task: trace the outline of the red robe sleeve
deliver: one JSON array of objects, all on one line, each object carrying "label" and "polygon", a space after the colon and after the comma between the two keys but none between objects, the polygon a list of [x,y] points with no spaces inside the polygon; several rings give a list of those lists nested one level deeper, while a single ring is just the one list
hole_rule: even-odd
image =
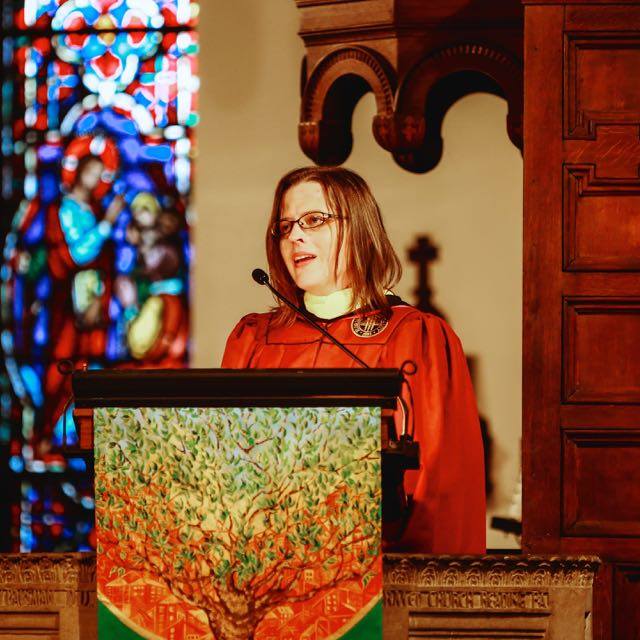
[{"label": "red robe sleeve", "polygon": [[485,493],[483,448],[476,402],[465,358],[460,341],[451,328],[438,317],[421,313],[406,319],[389,343],[386,366],[401,366],[404,361],[411,360],[418,365],[417,373],[408,378],[411,394],[405,391],[404,397],[414,418],[415,438],[420,444],[421,470],[406,473],[405,483],[408,493],[413,494],[413,510],[405,533],[400,543],[402,551],[424,552],[440,554],[480,554],[485,552]]},{"label": "red robe sleeve", "polygon": [[229,336],[227,340],[221,366],[223,368],[247,368],[251,366],[251,359],[256,347],[256,338],[258,330],[258,314],[252,313],[242,318],[237,324]]}]

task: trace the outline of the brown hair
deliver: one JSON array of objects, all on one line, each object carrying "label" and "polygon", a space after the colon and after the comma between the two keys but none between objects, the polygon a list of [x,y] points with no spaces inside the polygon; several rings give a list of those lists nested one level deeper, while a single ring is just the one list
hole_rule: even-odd
[{"label": "brown hair", "polygon": [[[336,265],[345,240],[346,268],[354,295],[354,308],[362,312],[377,310],[389,313],[389,305],[384,291],[394,286],[401,276],[401,264],[386,234],[379,207],[366,182],[354,172],[341,167],[320,167],[312,166],[293,170],[283,176],[276,187],[272,209],[266,236],[266,249],[270,275],[274,287],[287,297],[301,303],[304,292],[296,286],[287,269],[281,254],[279,239],[272,235],[271,227],[280,218],[286,193],[292,187],[303,182],[315,182],[320,184],[332,212],[338,215],[338,249],[336,257]],[[277,324],[292,324],[297,314],[286,306],[278,303],[276,320]]]}]

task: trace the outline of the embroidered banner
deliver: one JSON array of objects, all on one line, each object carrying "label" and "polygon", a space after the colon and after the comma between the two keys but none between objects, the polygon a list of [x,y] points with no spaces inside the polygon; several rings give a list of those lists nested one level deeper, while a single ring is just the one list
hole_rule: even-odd
[{"label": "embroidered banner", "polygon": [[382,638],[381,503],[380,468],[380,410],[376,408],[108,408],[95,410],[95,480],[98,556],[99,638],[170,638],[174,640],[300,640]]}]

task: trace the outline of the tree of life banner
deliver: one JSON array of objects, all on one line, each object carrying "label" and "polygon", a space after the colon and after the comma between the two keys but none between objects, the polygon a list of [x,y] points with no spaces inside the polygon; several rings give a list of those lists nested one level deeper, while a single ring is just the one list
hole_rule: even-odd
[{"label": "tree of life banner", "polygon": [[170,638],[174,640],[305,640],[382,638],[382,610],[380,409],[371,407],[291,408],[109,408],[95,409],[95,482],[98,559],[99,638]]}]

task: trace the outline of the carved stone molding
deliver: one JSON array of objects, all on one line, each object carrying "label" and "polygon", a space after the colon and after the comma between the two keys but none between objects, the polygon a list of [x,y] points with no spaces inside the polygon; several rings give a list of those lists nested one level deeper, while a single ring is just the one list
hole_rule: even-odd
[{"label": "carved stone molding", "polygon": [[[410,637],[431,638],[493,638],[567,640],[590,640],[591,596],[593,578],[600,561],[593,557],[566,558],[552,557],[510,556],[463,557],[387,554],[384,559],[384,637],[397,640]],[[46,637],[53,640],[92,640],[96,639],[95,554],[11,554],[0,556],[0,637]]]},{"label": "carved stone molding", "polygon": [[[430,54],[418,61],[404,78],[398,90],[395,110],[392,118],[377,115],[374,122],[374,132],[380,145],[393,153],[398,164],[411,171],[422,172],[430,169],[438,163],[442,152],[442,144],[440,133],[443,117],[447,109],[461,96],[476,89],[504,94],[508,104],[507,132],[514,145],[522,149],[523,68],[520,62],[512,55],[480,42],[466,42],[447,47]],[[451,79],[450,86],[442,84],[447,79]]]},{"label": "carved stone molding", "polygon": [[508,556],[465,557],[404,555],[385,555],[384,572],[385,638],[419,637],[424,638],[493,638],[565,640],[591,638],[591,600],[594,575],[599,566],[599,559],[592,557],[567,558],[555,557]]},{"label": "carved stone molding", "polygon": [[384,588],[403,587],[408,585],[419,588],[432,588],[456,586],[465,588],[488,587],[514,588],[585,587],[591,587],[595,573],[600,565],[599,559],[592,556],[568,557],[514,555],[510,556],[433,556],[413,554],[386,554],[384,565]]},{"label": "carved stone molding", "polygon": [[396,81],[393,71],[385,59],[374,51],[359,46],[339,49],[330,53],[319,62],[306,82],[303,91],[299,129],[299,142],[304,152],[318,164],[339,164],[345,161],[352,149],[351,119],[355,106],[364,93],[371,90],[376,98],[377,113],[382,116],[392,113]]},{"label": "carved stone molding", "polygon": [[522,9],[518,0],[474,5],[461,0],[451,3],[419,3],[403,0],[296,0],[302,16],[300,34],[307,48],[302,75],[303,86],[299,138],[302,150],[318,164],[339,164],[346,160],[352,148],[351,120],[354,107],[364,93],[373,92],[377,107],[372,126],[375,139],[403,167],[414,172],[427,172],[438,163],[442,152],[441,125],[445,112],[457,99],[471,92],[484,91],[505,97],[508,103],[507,132],[514,145],[522,147],[523,72],[522,67]]},{"label": "carved stone molding", "polygon": [[59,640],[91,640],[97,637],[96,619],[97,613],[96,603],[95,554],[68,553],[64,554],[12,554],[0,555],[0,637],[44,637]]}]

